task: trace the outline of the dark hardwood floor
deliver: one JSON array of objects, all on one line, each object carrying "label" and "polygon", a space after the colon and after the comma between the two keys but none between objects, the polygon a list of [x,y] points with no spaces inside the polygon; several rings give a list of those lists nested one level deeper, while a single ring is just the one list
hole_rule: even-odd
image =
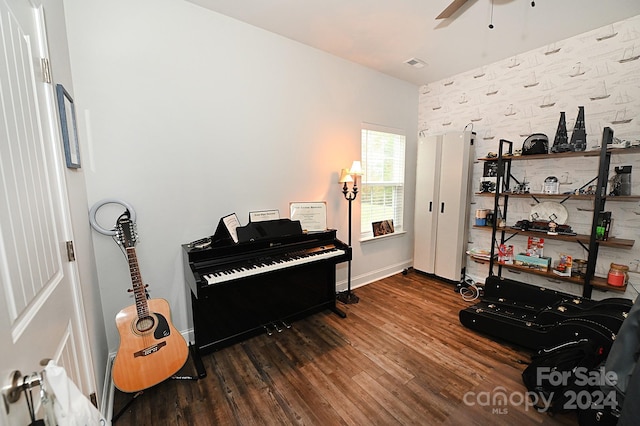
[{"label": "dark hardwood floor", "polygon": [[[458,312],[473,302],[464,302],[450,284],[440,282],[415,272],[399,274],[357,289],[360,303],[338,306],[348,314],[345,320],[327,311],[296,322],[291,329],[270,336],[262,335],[203,357],[208,376],[200,381],[168,380],[146,391],[122,412],[132,395],[115,392],[114,413],[123,412],[114,425],[371,425],[577,425],[574,413],[549,416],[522,403],[526,390],[520,377],[530,353],[502,342],[498,342],[463,327],[458,321]],[[506,405],[491,405],[491,397],[500,393],[506,394],[511,402]],[[192,375],[196,373],[190,360],[179,374]]]}]

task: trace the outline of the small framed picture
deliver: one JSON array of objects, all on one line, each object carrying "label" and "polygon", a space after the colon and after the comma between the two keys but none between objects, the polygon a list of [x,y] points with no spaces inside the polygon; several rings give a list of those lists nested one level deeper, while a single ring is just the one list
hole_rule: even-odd
[{"label": "small framed picture", "polygon": [[376,222],[372,222],[373,233],[374,237],[394,233],[394,227],[392,219],[385,220]]},{"label": "small framed picture", "polygon": [[61,128],[66,164],[67,168],[80,168],[81,166],[75,112],[75,106],[71,96],[61,84],[57,84],[56,89]]}]

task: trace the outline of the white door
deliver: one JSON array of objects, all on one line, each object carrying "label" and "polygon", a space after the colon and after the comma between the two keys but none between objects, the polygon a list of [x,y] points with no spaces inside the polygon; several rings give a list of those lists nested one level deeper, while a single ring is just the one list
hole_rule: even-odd
[{"label": "white door", "polygon": [[466,226],[469,198],[469,182],[471,158],[471,132],[452,132],[444,135],[442,146],[442,162],[439,191],[440,197],[440,205],[438,223],[437,251],[435,269],[437,275],[457,282],[461,277],[461,270],[465,264],[466,256],[467,226]]},{"label": "white door", "polygon": [[[64,169],[53,84],[44,83],[40,58],[47,57],[43,10],[28,0],[0,0],[0,101],[2,108],[0,119],[0,340],[0,383],[6,392],[11,371],[17,370],[26,375],[42,370],[41,359],[52,359],[65,368],[68,375],[86,395],[95,391],[95,379],[92,374],[87,335],[75,263],[68,261],[65,242],[72,239],[64,180]],[[25,399],[23,394],[19,401],[8,405],[8,414],[5,404],[0,404],[0,424],[17,425],[29,424]]]},{"label": "white door", "polygon": [[438,190],[440,183],[440,176],[442,140],[442,135],[421,137],[418,142],[417,155],[416,182],[414,238],[414,269],[431,274],[435,273],[435,266],[438,210],[440,205],[438,194]]}]

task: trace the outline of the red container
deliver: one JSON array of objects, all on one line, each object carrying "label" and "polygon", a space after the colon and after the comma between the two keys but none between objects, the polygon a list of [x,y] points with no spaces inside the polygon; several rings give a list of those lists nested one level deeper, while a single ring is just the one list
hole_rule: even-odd
[{"label": "red container", "polygon": [[612,286],[621,287],[626,286],[628,279],[628,266],[619,264],[611,263],[609,273],[608,271],[607,283]]}]

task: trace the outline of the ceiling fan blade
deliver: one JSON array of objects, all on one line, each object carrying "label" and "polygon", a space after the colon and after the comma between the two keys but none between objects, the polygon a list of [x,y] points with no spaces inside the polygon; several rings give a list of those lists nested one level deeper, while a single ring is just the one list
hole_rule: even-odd
[{"label": "ceiling fan blade", "polygon": [[443,19],[448,18],[452,15],[461,7],[468,1],[466,0],[454,0],[451,4],[440,13],[436,18],[437,19]]}]

